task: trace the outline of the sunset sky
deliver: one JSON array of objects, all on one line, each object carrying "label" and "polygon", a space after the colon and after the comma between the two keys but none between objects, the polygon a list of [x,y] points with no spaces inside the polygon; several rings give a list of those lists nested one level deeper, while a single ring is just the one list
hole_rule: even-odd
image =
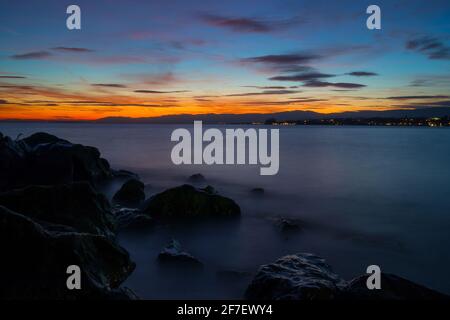
[{"label": "sunset sky", "polygon": [[[294,110],[308,110],[325,113],[347,111],[450,106],[450,1],[361,1],[247,0],[111,1],[16,1],[0,0],[0,119],[51,119],[55,120],[92,119],[114,116],[142,117],[186,113],[266,113]],[[366,7],[371,4],[380,5],[382,14],[382,30],[366,29]],[[74,3],[81,7],[82,30],[67,30],[66,25],[66,7]]]}]

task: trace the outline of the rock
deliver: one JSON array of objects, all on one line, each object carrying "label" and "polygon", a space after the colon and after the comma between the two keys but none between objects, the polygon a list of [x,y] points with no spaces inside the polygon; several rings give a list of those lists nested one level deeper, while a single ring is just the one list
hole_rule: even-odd
[{"label": "rock", "polygon": [[194,187],[190,185],[184,185],[166,190],[150,198],[144,206],[143,211],[146,214],[157,220],[168,220],[179,219],[194,220],[198,218],[231,218],[240,216],[240,207],[231,199],[215,194],[211,194],[203,190]]},{"label": "rock", "polygon": [[132,178],[124,183],[117,193],[114,195],[113,199],[114,203],[118,204],[123,206],[136,208],[145,200],[144,185],[142,182],[136,179]]},{"label": "rock", "polygon": [[171,240],[171,242],[160,252],[158,256],[158,260],[163,263],[167,263],[186,266],[195,267],[201,267],[204,265],[200,261],[188,253],[183,251],[179,242],[175,240]]},{"label": "rock", "polygon": [[360,276],[349,282],[343,280],[333,272],[325,260],[312,254],[301,253],[283,257],[271,264],[261,266],[257,274],[247,289],[245,295],[246,299],[261,300],[384,300],[450,300],[449,296],[427,288],[392,274],[381,274],[381,290],[368,290],[366,282],[369,275]]},{"label": "rock", "polygon": [[106,180],[111,179],[115,176],[115,172],[111,170],[109,164],[105,159],[101,158],[99,150],[93,147],[85,146],[78,144],[73,144],[67,141],[46,133],[37,133],[21,140],[14,141],[7,137],[1,137],[0,142],[0,190],[5,190],[22,187],[33,184],[40,185],[47,185],[62,184],[82,181],[86,181],[95,186]]},{"label": "rock", "polygon": [[[48,230],[35,220],[0,206],[0,251],[2,255],[2,262],[0,266],[0,299],[54,299],[126,299],[135,298],[134,294],[127,289],[119,287],[122,283],[134,269],[135,265],[130,259],[128,253],[105,237],[92,234],[72,232],[53,232]],[[68,290],[66,286],[67,275],[66,270],[69,265],[78,265],[81,270],[81,284],[82,290]]]},{"label": "rock", "polygon": [[246,291],[245,296],[248,299],[261,300],[328,300],[336,298],[339,294],[341,289],[346,285],[346,282],[333,272],[330,266],[324,262],[325,260],[312,254],[303,253],[285,256],[270,264],[261,266],[259,270]]},{"label": "rock", "polygon": [[258,188],[254,188],[250,190],[250,193],[253,195],[257,196],[261,196],[265,194],[265,192],[264,188],[256,187]]},{"label": "rock", "polygon": [[206,179],[202,174],[198,173],[196,174],[194,174],[189,177],[188,180],[191,183],[203,183],[207,180]]},{"label": "rock", "polygon": [[125,208],[115,206],[112,211],[116,218],[117,223],[119,229],[140,229],[140,228],[144,229],[153,226],[154,222],[152,218],[147,215],[141,213],[141,211],[137,209]]},{"label": "rock", "polygon": [[219,193],[215,190],[215,188],[209,185],[204,188],[199,189],[207,193],[212,195],[217,194]]},{"label": "rock", "polygon": [[40,221],[72,227],[79,232],[83,232],[107,236],[111,238],[114,237],[115,223],[115,219],[110,210],[110,206],[106,198],[101,194],[96,192],[91,185],[85,182],[80,182],[67,185],[45,186],[31,186],[6,192],[0,193],[0,204],[16,212],[18,212],[26,216]]},{"label": "rock", "polygon": [[392,274],[381,273],[381,283],[382,285],[380,290],[368,290],[366,282],[369,275],[363,275],[352,280],[345,289],[343,295],[345,298],[355,300],[449,300],[450,296],[446,295]]},{"label": "rock", "polygon": [[285,234],[288,233],[292,233],[301,231],[302,227],[301,228],[301,223],[299,220],[295,220],[279,217],[273,219],[273,222],[275,226],[280,232]]}]

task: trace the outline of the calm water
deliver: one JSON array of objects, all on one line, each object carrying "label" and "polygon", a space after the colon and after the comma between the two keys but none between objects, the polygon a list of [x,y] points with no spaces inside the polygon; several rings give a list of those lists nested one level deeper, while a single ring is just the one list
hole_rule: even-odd
[{"label": "calm water", "polygon": [[[364,272],[369,264],[378,264],[384,272],[394,273],[450,294],[450,277],[448,273],[450,262],[450,130],[427,128],[315,127],[289,127],[280,129],[280,170],[277,176],[259,176],[259,166],[174,166],[170,159],[171,148],[170,135],[175,126],[166,125],[32,124],[0,123],[0,131],[15,138],[20,133],[26,135],[39,131],[45,131],[75,142],[98,147],[114,168],[131,170],[138,173],[147,185],[147,195],[184,183],[189,175],[201,172],[219,192],[236,200],[243,210],[243,218],[232,225],[162,226],[142,233],[122,233],[118,240],[131,254],[138,267],[125,284],[145,298],[241,298],[250,277],[235,281],[223,281],[215,274],[221,270],[239,270],[254,273],[259,265],[271,262],[283,255],[298,252],[312,252],[325,257],[338,273],[348,279]],[[205,270],[199,273],[179,272],[160,267],[156,261],[157,254],[172,237],[178,239],[185,249],[205,263]],[[269,218],[274,216],[293,217],[305,220],[306,228],[300,233],[286,238],[275,229]],[[267,195],[261,198],[249,196],[249,190],[255,187],[265,187]]]}]

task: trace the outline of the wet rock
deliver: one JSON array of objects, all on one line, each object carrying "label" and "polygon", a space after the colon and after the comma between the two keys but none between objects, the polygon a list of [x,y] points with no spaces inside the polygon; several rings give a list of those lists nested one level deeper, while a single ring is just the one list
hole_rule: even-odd
[{"label": "wet rock", "polygon": [[392,274],[381,273],[381,283],[382,285],[380,290],[369,290],[366,283],[369,275],[363,275],[352,280],[345,289],[343,293],[344,298],[355,300],[449,300],[450,296],[446,295]]},{"label": "wet rock", "polygon": [[284,218],[282,217],[278,217],[273,219],[274,226],[283,234],[294,233],[298,232],[302,230],[302,223],[300,220]]},{"label": "wet rock", "polygon": [[114,203],[124,206],[129,207],[136,208],[145,200],[144,185],[142,182],[136,179],[132,178],[124,183],[117,193],[114,195],[113,199]]},{"label": "wet rock", "polygon": [[190,254],[182,250],[181,246],[179,242],[175,240],[171,240],[171,242],[160,252],[158,256],[158,260],[163,263],[180,265],[194,267],[202,267],[203,264],[196,258]]},{"label": "wet rock", "polygon": [[46,133],[37,133],[21,140],[14,141],[7,137],[2,137],[0,141],[0,178],[1,176],[0,190],[4,190],[23,187],[31,184],[42,185],[47,185],[62,184],[82,181],[86,181],[95,186],[106,180],[114,177],[114,173],[110,168],[109,163],[104,159],[100,157],[100,153],[97,148],[77,144],[73,144],[67,141]]},{"label": "wet rock", "polygon": [[265,300],[327,300],[336,298],[339,294],[341,289],[346,285],[346,282],[333,272],[330,266],[321,258],[312,254],[304,253],[299,253],[282,257],[273,263],[261,266],[259,270],[246,291],[245,296],[248,299]]},{"label": "wet rock", "polygon": [[202,174],[198,173],[196,174],[194,174],[189,177],[188,180],[191,183],[203,183],[207,180],[206,179]]},{"label": "wet rock", "polygon": [[45,186],[31,186],[6,192],[0,193],[0,204],[14,211],[36,220],[54,224],[64,225],[73,228],[79,232],[83,232],[107,236],[111,238],[114,237],[115,225],[115,219],[110,210],[110,206],[106,198],[101,194],[96,192],[89,183],[82,182],[65,185]]},{"label": "wet rock", "polygon": [[115,206],[112,210],[117,222],[119,229],[140,229],[140,228],[144,229],[153,226],[154,222],[152,218],[147,215],[141,213],[141,211],[137,209],[125,208]]},{"label": "wet rock", "polygon": [[321,258],[311,254],[300,253],[283,257],[271,264],[261,266],[257,274],[247,289],[245,295],[246,299],[267,300],[443,300],[450,300],[448,296],[392,274],[381,274],[381,290],[368,290],[366,282],[369,275],[364,275],[347,282],[334,273],[329,265]]},{"label": "wet rock", "polygon": [[179,220],[181,219],[194,220],[198,218],[231,218],[240,216],[240,207],[231,199],[196,188],[190,185],[183,185],[165,191],[150,198],[144,206],[143,212],[149,215],[156,220],[173,219]]},{"label": "wet rock", "polygon": [[[93,234],[72,232],[54,232],[47,229],[33,219],[0,206],[0,250],[2,254],[2,262],[0,266],[0,299],[120,299],[131,299],[136,297],[130,290],[119,287],[134,269],[135,265],[131,261],[127,252],[105,237]],[[81,284],[82,290],[68,290],[66,286],[67,275],[66,270],[69,265],[78,265],[81,270]]]}]

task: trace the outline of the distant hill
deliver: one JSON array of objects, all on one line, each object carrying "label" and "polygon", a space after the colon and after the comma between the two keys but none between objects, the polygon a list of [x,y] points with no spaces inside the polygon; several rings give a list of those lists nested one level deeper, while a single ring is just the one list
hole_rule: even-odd
[{"label": "distant hill", "polygon": [[295,111],[265,114],[252,113],[246,114],[207,114],[195,115],[189,114],[171,115],[156,117],[137,118],[119,117],[109,117],[96,120],[95,122],[106,123],[138,123],[161,124],[169,124],[190,123],[196,120],[200,120],[206,123],[216,124],[221,123],[240,123],[263,122],[269,119],[273,118],[279,121],[312,120],[319,119],[342,118],[426,118],[450,116],[450,107],[435,107],[431,108],[425,108],[410,110],[403,109],[383,111],[361,111],[327,114],[323,114],[310,111]]}]

